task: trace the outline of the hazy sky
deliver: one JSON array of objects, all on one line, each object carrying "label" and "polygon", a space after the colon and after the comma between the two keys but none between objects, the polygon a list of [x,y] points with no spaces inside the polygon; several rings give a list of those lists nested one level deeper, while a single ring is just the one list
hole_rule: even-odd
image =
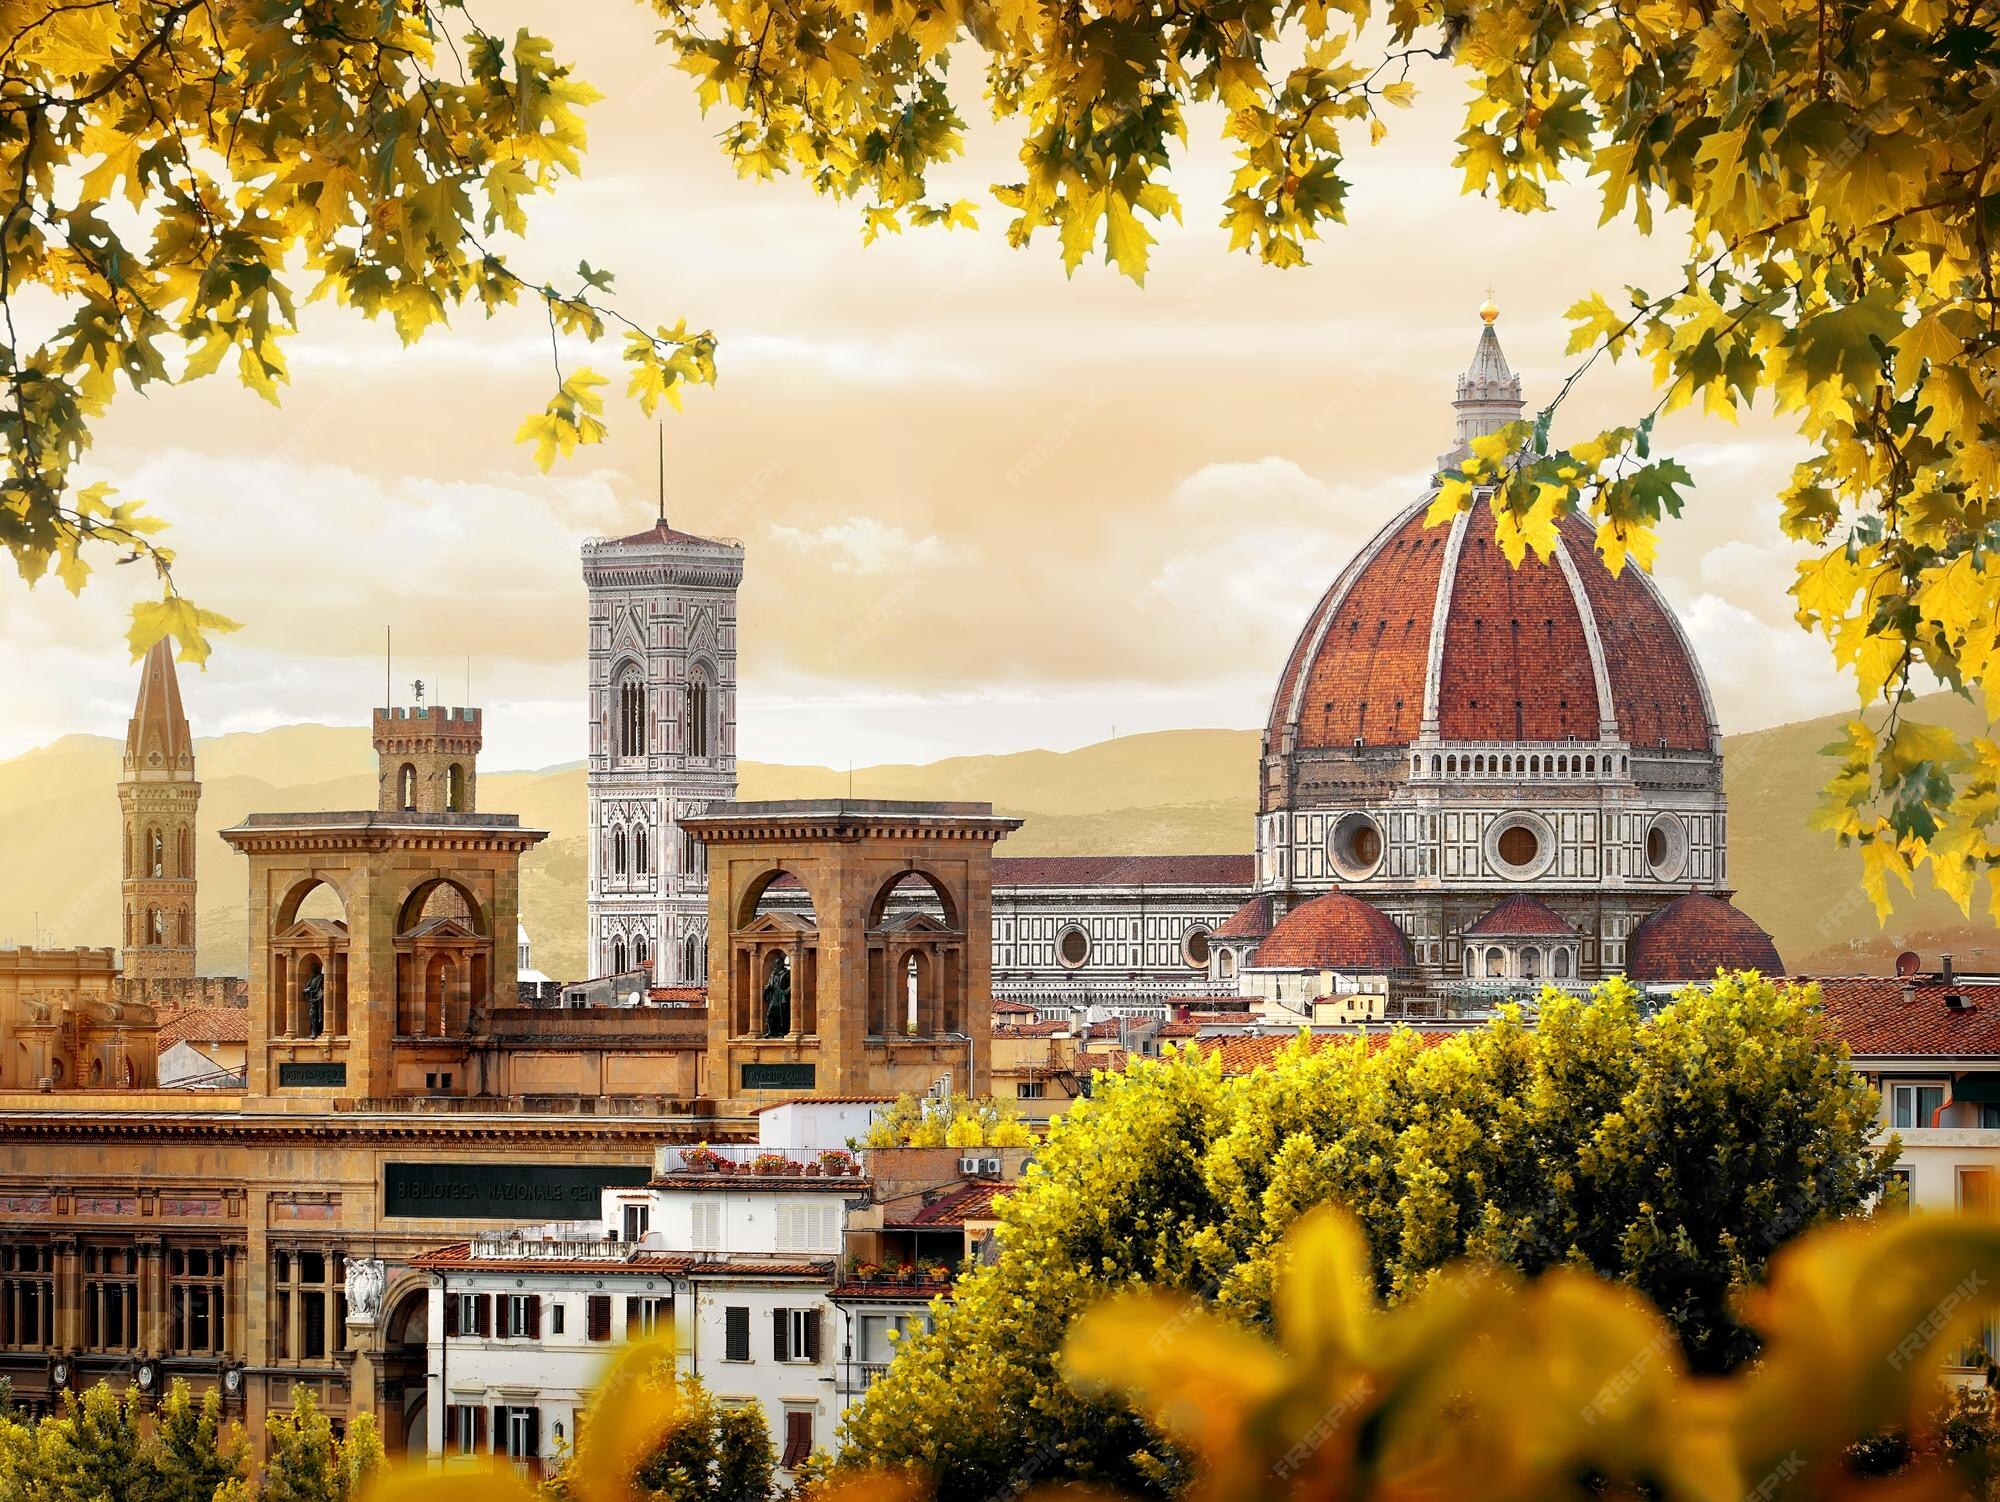
[{"label": "hazy sky", "polygon": [[[856,207],[818,199],[796,181],[739,182],[637,6],[600,5],[560,20],[555,41],[609,97],[592,110],[588,174],[536,211],[520,270],[563,274],[582,258],[616,272],[619,306],[647,323],[686,318],[720,336],[722,381],[667,421],[669,515],[679,527],[745,541],[738,750],[754,759],[840,764],[1087,743],[1119,730],[1257,724],[1294,633],[1342,560],[1419,489],[1450,434],[1452,382],[1471,354],[1487,285],[1501,306],[1500,337],[1533,402],[1562,378],[1563,309],[1589,291],[1670,284],[1675,244],[1600,229],[1587,191],[1527,220],[1459,195],[1450,139],[1463,82],[1440,69],[1381,148],[1358,147],[1349,217],[1297,272],[1228,257],[1216,218],[1230,164],[1212,113],[1193,120],[1194,154],[1176,177],[1188,222],[1162,228],[1144,290],[1094,262],[1066,280],[1053,241],[1010,251],[984,185],[1014,176],[1007,128],[975,120],[968,155],[939,190],[982,201],[981,230],[913,233],[862,246]],[[294,382],[278,410],[223,377],[116,407],[89,468],[170,518],[186,592],[247,625],[182,684],[199,734],[307,720],[358,724],[381,695],[383,625],[395,627],[398,690],[421,674],[460,701],[467,655],[494,768],[545,765],[583,753],[581,541],[647,524],[655,506],[655,429],[616,403],[613,440],[541,477],[511,435],[551,389],[546,330],[533,313],[460,325],[405,351],[392,332],[315,306],[290,354]],[[1852,696],[1786,610],[1791,554],[1777,533],[1774,495],[1798,449],[1790,426],[1681,417],[1664,434],[1699,482],[1687,516],[1667,531],[1658,574],[1702,654],[1726,729],[1741,730],[1843,707]],[[76,730],[120,733],[137,681],[121,640],[135,571],[109,570],[80,599],[0,578],[0,756]],[[1650,401],[1643,371],[1603,366],[1559,417],[1556,437],[1636,416]]]}]

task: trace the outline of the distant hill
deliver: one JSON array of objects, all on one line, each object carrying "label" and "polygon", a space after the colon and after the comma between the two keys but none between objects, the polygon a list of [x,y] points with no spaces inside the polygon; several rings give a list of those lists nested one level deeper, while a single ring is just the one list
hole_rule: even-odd
[{"label": "distant hill", "polygon": [[[851,790],[856,797],[981,800],[1028,821],[1001,849],[1012,854],[1229,853],[1251,847],[1258,738],[1256,731],[1187,730],[1124,737],[1063,753],[1036,751],[854,769]],[[1838,734],[1838,716],[1727,738],[1732,876],[1743,906],[1772,932],[1792,969],[1883,970],[1899,949],[1953,950],[1960,966],[2000,969],[2000,938],[1922,884],[1880,930],[1859,888],[1859,859],[1808,827],[1808,819],[1827,768],[1815,753]],[[118,933],[118,741],[72,735],[0,764],[0,943],[29,941],[36,925],[60,943],[116,944]],[[249,813],[373,806],[372,754],[366,728],[299,725],[197,740],[197,763],[204,782],[198,850],[203,889],[198,955],[204,972],[241,974],[247,962],[246,914],[239,861],[212,834]],[[583,971],[586,777],[580,764],[532,771],[481,773],[481,806],[516,813],[551,836],[523,862],[523,911],[540,969],[562,977]],[[841,797],[851,789],[847,771],[745,762],[738,769],[744,798]],[[1920,703],[1915,713],[1973,729],[1978,715],[1961,701],[1941,696]]]}]

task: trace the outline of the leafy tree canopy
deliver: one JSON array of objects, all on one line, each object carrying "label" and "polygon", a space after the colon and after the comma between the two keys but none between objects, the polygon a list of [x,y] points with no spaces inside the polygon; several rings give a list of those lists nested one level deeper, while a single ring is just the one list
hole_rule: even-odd
[{"label": "leafy tree canopy", "polygon": [[[500,243],[526,230],[528,202],[577,170],[586,139],[581,111],[596,95],[556,58],[550,41],[524,30],[509,39],[482,31],[456,0],[319,0],[277,7],[232,0],[0,0],[0,444],[0,539],[31,582],[52,570],[73,591],[88,577],[92,541],[153,562],[165,596],[134,611],[133,652],[171,634],[188,662],[206,659],[209,633],[233,624],[176,592],[156,518],[101,484],[77,484],[74,472],[121,379],[133,391],[231,368],[244,384],[274,403],[287,376],[284,348],[302,302],[325,299],[370,319],[388,318],[408,343],[467,306],[489,313],[524,300],[546,309],[551,337],[620,338],[628,392],[648,414],[685,384],[713,379],[713,339],[683,326],[642,328],[605,307],[612,276],[585,263],[561,279],[519,273]],[[520,431],[543,463],[603,436],[603,375],[556,364],[556,394]]]},{"label": "leafy tree canopy", "polygon": [[1476,1255],[1529,1272],[1587,1267],[1643,1293],[1661,1310],[1695,1370],[1726,1371],[1756,1349],[1735,1305],[1780,1245],[1809,1225],[1857,1212],[1882,1185],[1888,1159],[1869,1147],[1880,1101],[1847,1066],[1813,993],[1747,975],[1688,992],[1650,1019],[1623,983],[1605,983],[1588,1003],[1546,993],[1535,1030],[1513,1017],[1431,1046],[1407,1031],[1375,1042],[1297,1043],[1272,1067],[1233,1079],[1192,1048],[1132,1063],[1057,1120],[1019,1189],[1000,1200],[999,1258],[962,1278],[931,1334],[916,1336],[845,1422],[842,1467],[916,1465],[939,1478],[940,1496],[972,1498],[1065,1478],[1161,1492],[1184,1480],[1180,1455],[1118,1403],[1083,1395],[1061,1378],[1056,1357],[1073,1318],[1114,1291],[1141,1285],[1192,1292],[1227,1316],[1258,1326],[1269,1320],[1283,1236],[1313,1206],[1341,1205],[1366,1235],[1373,1292],[1398,1301],[1418,1297],[1454,1259]]},{"label": "leafy tree canopy", "polygon": [[[1901,706],[1925,673],[2000,710],[2000,409],[2000,312],[1990,226],[2000,34],[1982,11],[1922,0],[1886,9],[1857,0],[1751,0],[1731,5],[1440,0],[1104,0],[1064,7],[1010,0],[650,0],[662,40],[724,123],[721,145],[747,177],[796,173],[820,192],[861,199],[866,233],[973,222],[973,205],[932,195],[929,172],[960,152],[967,79],[982,77],[986,108],[1019,132],[1019,176],[992,188],[1016,245],[1051,236],[1071,269],[1094,253],[1143,278],[1155,223],[1182,208],[1165,178],[1198,110],[1207,110],[1238,156],[1219,214],[1233,247],[1286,267],[1345,213],[1347,153],[1449,70],[1468,86],[1456,156],[1466,191],[1533,213],[1565,175],[1594,181],[1604,218],[1685,239],[1682,272],[1669,286],[1592,292],[1571,309],[1578,378],[1600,355],[1645,362],[1660,400],[1625,426],[1554,442],[1555,404],[1489,443],[1446,486],[1439,511],[1490,504],[1511,556],[1548,551],[1562,513],[1587,514],[1609,565],[1651,561],[1658,524],[1681,510],[1688,472],[1650,447],[1656,415],[1688,404],[1732,416],[1760,397],[1794,420],[1812,449],[1780,496],[1784,532],[1814,549],[1790,588],[1798,613],[1882,714],[1848,728],[1821,821],[1860,852],[1878,909],[1922,867],[1968,911],[1982,877],[2000,919],[2000,741],[1906,721]],[[418,337],[462,308],[540,302],[555,333],[621,337],[628,392],[645,410],[714,374],[712,338],[679,325],[641,326],[605,306],[610,275],[585,263],[563,278],[517,268],[499,239],[525,230],[527,203],[577,168],[590,93],[541,36],[484,33],[456,0],[321,0],[273,9],[236,0],[0,0],[0,448],[0,537],[26,573],[82,585],[92,539],[152,559],[168,583],[134,618],[134,649],[170,632],[197,662],[224,621],[175,593],[153,517],[74,472],[120,379],[134,389],[222,369],[275,400],[298,303],[320,297]],[[543,464],[604,434],[603,375],[556,368],[556,393],[520,430]]]},{"label": "leafy tree canopy", "polygon": [[1034,1133],[1011,1104],[994,1099],[949,1095],[939,1100],[902,1095],[873,1124],[860,1145],[866,1148],[915,1147],[1000,1147],[1033,1145]]}]

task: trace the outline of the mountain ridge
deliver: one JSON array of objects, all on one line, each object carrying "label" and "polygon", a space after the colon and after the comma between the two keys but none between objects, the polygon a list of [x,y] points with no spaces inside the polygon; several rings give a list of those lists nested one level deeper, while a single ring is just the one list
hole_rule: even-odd
[{"label": "mountain ridge", "polygon": [[[983,800],[1028,822],[1001,847],[1006,854],[1238,853],[1251,848],[1260,733],[1254,730],[1194,729],[1147,732],[1063,751],[1029,750],[838,770],[804,764],[739,762],[739,793],[745,799],[846,797]],[[1836,738],[1845,716],[1828,716],[1724,738],[1731,868],[1740,905],[1768,929],[1794,972],[1886,972],[1898,950],[1953,950],[1960,967],[2000,969],[2000,937],[1921,881],[1880,928],[1861,893],[1859,857],[1809,828],[1808,819],[1830,767],[1815,753]],[[116,944],[119,924],[117,783],[123,741],[79,732],[0,762],[0,849],[15,858],[0,864],[0,942],[28,942],[34,929],[55,944]],[[204,973],[244,973],[246,908],[235,859],[213,834],[250,813],[373,806],[375,785],[368,727],[302,724],[196,738],[196,757],[204,791],[197,831],[201,900],[197,955]],[[550,834],[523,862],[522,910],[539,969],[566,978],[584,971],[585,767],[572,761],[545,768],[480,771],[480,802]],[[1964,731],[1984,728],[1975,708],[1949,695],[1932,695],[1912,711]]]}]

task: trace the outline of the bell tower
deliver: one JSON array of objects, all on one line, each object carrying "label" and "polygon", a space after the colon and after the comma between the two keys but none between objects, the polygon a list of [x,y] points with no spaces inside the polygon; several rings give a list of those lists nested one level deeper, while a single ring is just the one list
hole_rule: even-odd
[{"label": "bell tower", "polygon": [[679,532],[662,519],[634,536],[586,542],[581,555],[589,608],[588,963],[593,976],[644,971],[656,985],[704,985],[710,946],[707,851],[687,825],[711,806],[734,799],[736,788],[736,609],[744,562],[742,544]]},{"label": "bell tower", "polygon": [[172,648],[165,639],[152,645],[144,660],[135,709],[129,723],[118,792],[123,822],[123,974],[132,980],[192,978],[195,974],[196,873],[195,866],[195,820],[201,789],[196,777],[192,738],[182,705]]}]

